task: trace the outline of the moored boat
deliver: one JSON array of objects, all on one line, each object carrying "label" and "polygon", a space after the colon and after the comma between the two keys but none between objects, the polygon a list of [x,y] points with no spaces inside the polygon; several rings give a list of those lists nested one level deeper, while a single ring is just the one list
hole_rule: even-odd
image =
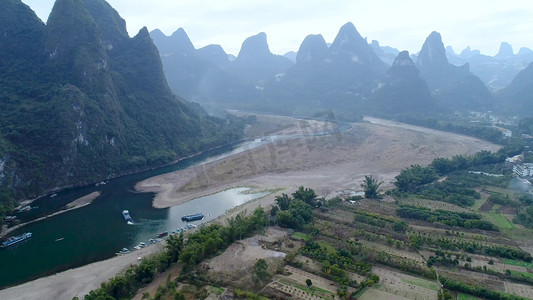
[{"label": "moored boat", "polygon": [[190,222],[191,221],[200,220],[204,218],[204,215],[201,213],[198,213],[194,214],[186,215],[182,217],[182,221]]},{"label": "moored boat", "polygon": [[25,233],[18,236],[14,236],[10,237],[4,241],[2,242],[1,246],[2,248],[10,246],[25,240],[30,238],[32,237],[32,233],[30,232],[26,233]]}]

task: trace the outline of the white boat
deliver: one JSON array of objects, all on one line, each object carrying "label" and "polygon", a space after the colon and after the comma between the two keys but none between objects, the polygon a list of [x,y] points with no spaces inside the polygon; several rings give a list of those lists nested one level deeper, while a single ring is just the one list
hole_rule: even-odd
[{"label": "white boat", "polygon": [[133,220],[130,215],[128,210],[123,210],[122,214],[124,218],[128,225],[134,225]]}]

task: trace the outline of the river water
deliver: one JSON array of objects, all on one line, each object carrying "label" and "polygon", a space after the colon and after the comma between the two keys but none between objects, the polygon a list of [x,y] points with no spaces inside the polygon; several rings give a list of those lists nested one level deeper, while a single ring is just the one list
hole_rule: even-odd
[{"label": "river water", "polygon": [[[203,220],[190,222],[197,225],[211,220],[223,214],[229,209],[267,194],[265,193],[241,193],[248,188],[236,188],[198,199],[166,209],[156,209],[152,207],[153,193],[139,193],[134,191],[134,187],[137,182],[158,175],[198,165],[263,145],[267,141],[255,140],[213,150],[171,165],[110,180],[105,185],[80,187],[62,191],[53,197],[47,196],[34,201],[31,205],[39,207],[19,216],[23,221],[50,214],[78,198],[95,191],[102,191],[101,196],[95,199],[93,204],[27,225],[9,235],[17,235],[26,232],[33,232],[32,238],[10,247],[0,250],[0,288],[17,284],[40,277],[112,257],[121,249],[125,247],[130,249],[141,241],[146,242],[151,238],[155,238],[159,232],[174,230],[187,224],[180,219],[183,215],[201,212],[206,216]],[[133,225],[127,225],[122,216],[123,209],[128,209],[134,221]]]}]

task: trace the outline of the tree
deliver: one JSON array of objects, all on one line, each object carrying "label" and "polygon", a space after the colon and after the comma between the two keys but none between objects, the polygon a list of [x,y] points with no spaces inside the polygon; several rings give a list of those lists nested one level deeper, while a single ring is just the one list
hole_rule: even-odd
[{"label": "tree", "polygon": [[170,256],[171,263],[172,262],[176,262],[183,248],[184,244],[183,233],[178,234],[180,235],[173,235],[168,238],[167,241],[166,247]]},{"label": "tree", "polygon": [[313,207],[315,207],[315,201],[317,197],[317,196],[314,190],[309,188],[305,188],[302,186],[300,186],[297,191],[295,191],[292,195],[294,199],[298,199],[312,206]]},{"label": "tree", "polygon": [[377,198],[379,192],[379,188],[383,182],[377,182],[379,181],[372,176],[373,175],[367,176],[365,174],[365,179],[362,185],[360,186],[364,188],[365,196],[367,198]]},{"label": "tree", "polygon": [[276,196],[275,199],[278,205],[280,210],[284,211],[288,209],[290,205],[291,202],[291,198],[286,194],[284,193],[280,196]]},{"label": "tree", "polygon": [[310,279],[306,279],[306,284],[308,289],[311,288],[312,284],[312,281]]},{"label": "tree", "polygon": [[268,273],[268,266],[267,262],[263,259],[258,259],[256,263],[254,264],[254,268],[252,273],[253,277],[253,281],[257,284],[261,282],[263,282],[269,279],[270,277],[270,273]]}]

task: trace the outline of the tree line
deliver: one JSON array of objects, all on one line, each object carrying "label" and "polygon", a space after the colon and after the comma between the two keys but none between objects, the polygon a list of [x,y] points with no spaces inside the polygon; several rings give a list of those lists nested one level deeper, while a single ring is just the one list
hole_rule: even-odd
[{"label": "tree line", "polygon": [[268,225],[268,217],[263,208],[259,206],[250,216],[238,215],[228,219],[228,226],[213,224],[201,228],[197,231],[188,235],[186,240],[182,234],[170,236],[166,241],[165,251],[141,260],[140,264],[129,269],[123,274],[118,275],[102,284],[100,288],[92,291],[83,298],[86,300],[98,300],[103,299],[108,300],[129,298],[133,297],[139,288],[151,282],[157,274],[163,272],[176,262],[181,264],[181,272],[186,274],[192,271],[199,262],[224,250],[234,241],[251,236],[255,232],[264,228]]},{"label": "tree line", "polygon": [[396,211],[399,217],[426,221],[432,223],[440,223],[452,226],[497,231],[497,227],[487,221],[482,220],[480,215],[472,213],[450,211],[439,209],[433,211],[428,208],[422,207],[418,207],[407,205],[401,205]]}]

